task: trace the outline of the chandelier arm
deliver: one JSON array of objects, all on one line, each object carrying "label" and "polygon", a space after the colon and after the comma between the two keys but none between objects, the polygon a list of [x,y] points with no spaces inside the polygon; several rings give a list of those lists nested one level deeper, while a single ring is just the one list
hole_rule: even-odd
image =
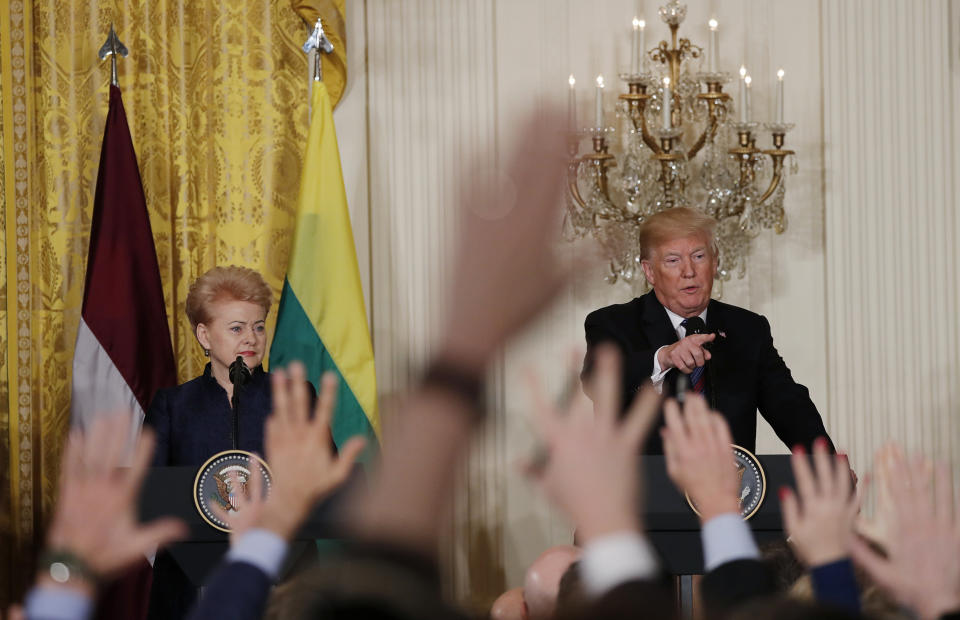
[{"label": "chandelier arm", "polygon": [[782,181],[782,174],[781,170],[777,170],[777,165],[774,163],[775,169],[769,186],[762,196],[758,200],[759,204],[765,202],[775,191],[777,187]]},{"label": "chandelier arm", "polygon": [[580,193],[578,185],[579,170],[583,160],[578,158],[568,163],[567,170],[567,175],[568,189],[572,198],[580,208],[586,209],[587,206]]},{"label": "chandelier arm", "polygon": [[715,138],[719,124],[717,117],[711,113],[709,122],[707,126],[696,142],[688,152],[687,157],[688,159],[692,159],[696,156],[706,143],[708,139],[712,142]]},{"label": "chandelier arm", "polygon": [[597,188],[603,197],[612,204],[608,190],[607,168],[616,166],[613,155],[606,153],[604,148],[604,151],[589,155],[584,158],[589,160],[596,171]]},{"label": "chandelier arm", "polygon": [[635,128],[636,128],[640,129],[643,142],[656,154],[660,154],[663,152],[656,140],[650,133],[647,126],[646,119],[644,114],[643,105],[640,106],[640,127],[638,128],[634,120]]},{"label": "chandelier arm", "polygon": [[783,178],[783,167],[785,157],[793,151],[778,150],[764,151],[764,153],[770,156],[773,162],[773,171],[770,183],[768,188],[761,196],[757,202],[761,203],[765,202],[776,190]]}]

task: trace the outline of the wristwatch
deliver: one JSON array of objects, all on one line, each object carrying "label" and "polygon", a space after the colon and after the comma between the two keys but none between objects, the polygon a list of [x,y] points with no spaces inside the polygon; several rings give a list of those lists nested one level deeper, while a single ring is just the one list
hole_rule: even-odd
[{"label": "wristwatch", "polygon": [[81,581],[95,585],[98,579],[96,575],[86,562],[72,552],[64,550],[47,550],[39,558],[39,573],[46,572],[53,581],[60,584],[74,583]]}]

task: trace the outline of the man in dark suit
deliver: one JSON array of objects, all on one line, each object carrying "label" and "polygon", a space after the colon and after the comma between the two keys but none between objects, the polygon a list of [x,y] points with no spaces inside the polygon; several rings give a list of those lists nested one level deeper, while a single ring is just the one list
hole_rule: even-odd
[{"label": "man in dark suit", "polygon": [[[804,445],[808,450],[815,438],[827,435],[820,416],[805,387],[796,382],[774,346],[769,323],[763,316],[710,298],[719,258],[714,236],[716,221],[698,210],[678,206],[649,217],[640,232],[642,266],[652,291],[624,304],[611,305],[589,313],[584,324],[588,349],[581,378],[591,374],[595,346],[606,341],[617,345],[624,357],[623,403],[625,407],[643,382],[649,380],[671,394],[676,392],[678,379],[684,379],[686,388],[704,394],[712,408],[722,413],[729,423],[735,443],[753,452],[755,448],[757,409],[787,446]],[[645,445],[646,453],[662,453],[660,434],[653,433]]]}]

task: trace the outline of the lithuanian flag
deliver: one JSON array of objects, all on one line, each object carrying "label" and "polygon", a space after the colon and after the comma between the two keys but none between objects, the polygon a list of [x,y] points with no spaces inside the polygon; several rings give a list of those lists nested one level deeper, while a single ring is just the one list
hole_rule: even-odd
[{"label": "lithuanian flag", "polygon": [[298,213],[290,261],[281,296],[276,326],[270,354],[270,368],[283,367],[296,359],[305,364],[309,380],[319,389],[319,378],[327,371],[335,372],[339,380],[337,405],[332,424],[333,438],[339,447],[350,437],[362,435],[368,438],[368,456],[377,444],[380,430],[374,361],[349,213],[347,203],[329,94],[322,81],[313,81],[312,113],[298,199]]}]

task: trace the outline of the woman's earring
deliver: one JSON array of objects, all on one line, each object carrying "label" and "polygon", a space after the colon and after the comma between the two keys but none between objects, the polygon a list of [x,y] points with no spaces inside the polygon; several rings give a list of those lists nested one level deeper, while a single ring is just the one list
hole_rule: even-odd
[{"label": "woman's earring", "polygon": [[205,358],[210,356],[210,350],[205,348],[204,351]]}]

